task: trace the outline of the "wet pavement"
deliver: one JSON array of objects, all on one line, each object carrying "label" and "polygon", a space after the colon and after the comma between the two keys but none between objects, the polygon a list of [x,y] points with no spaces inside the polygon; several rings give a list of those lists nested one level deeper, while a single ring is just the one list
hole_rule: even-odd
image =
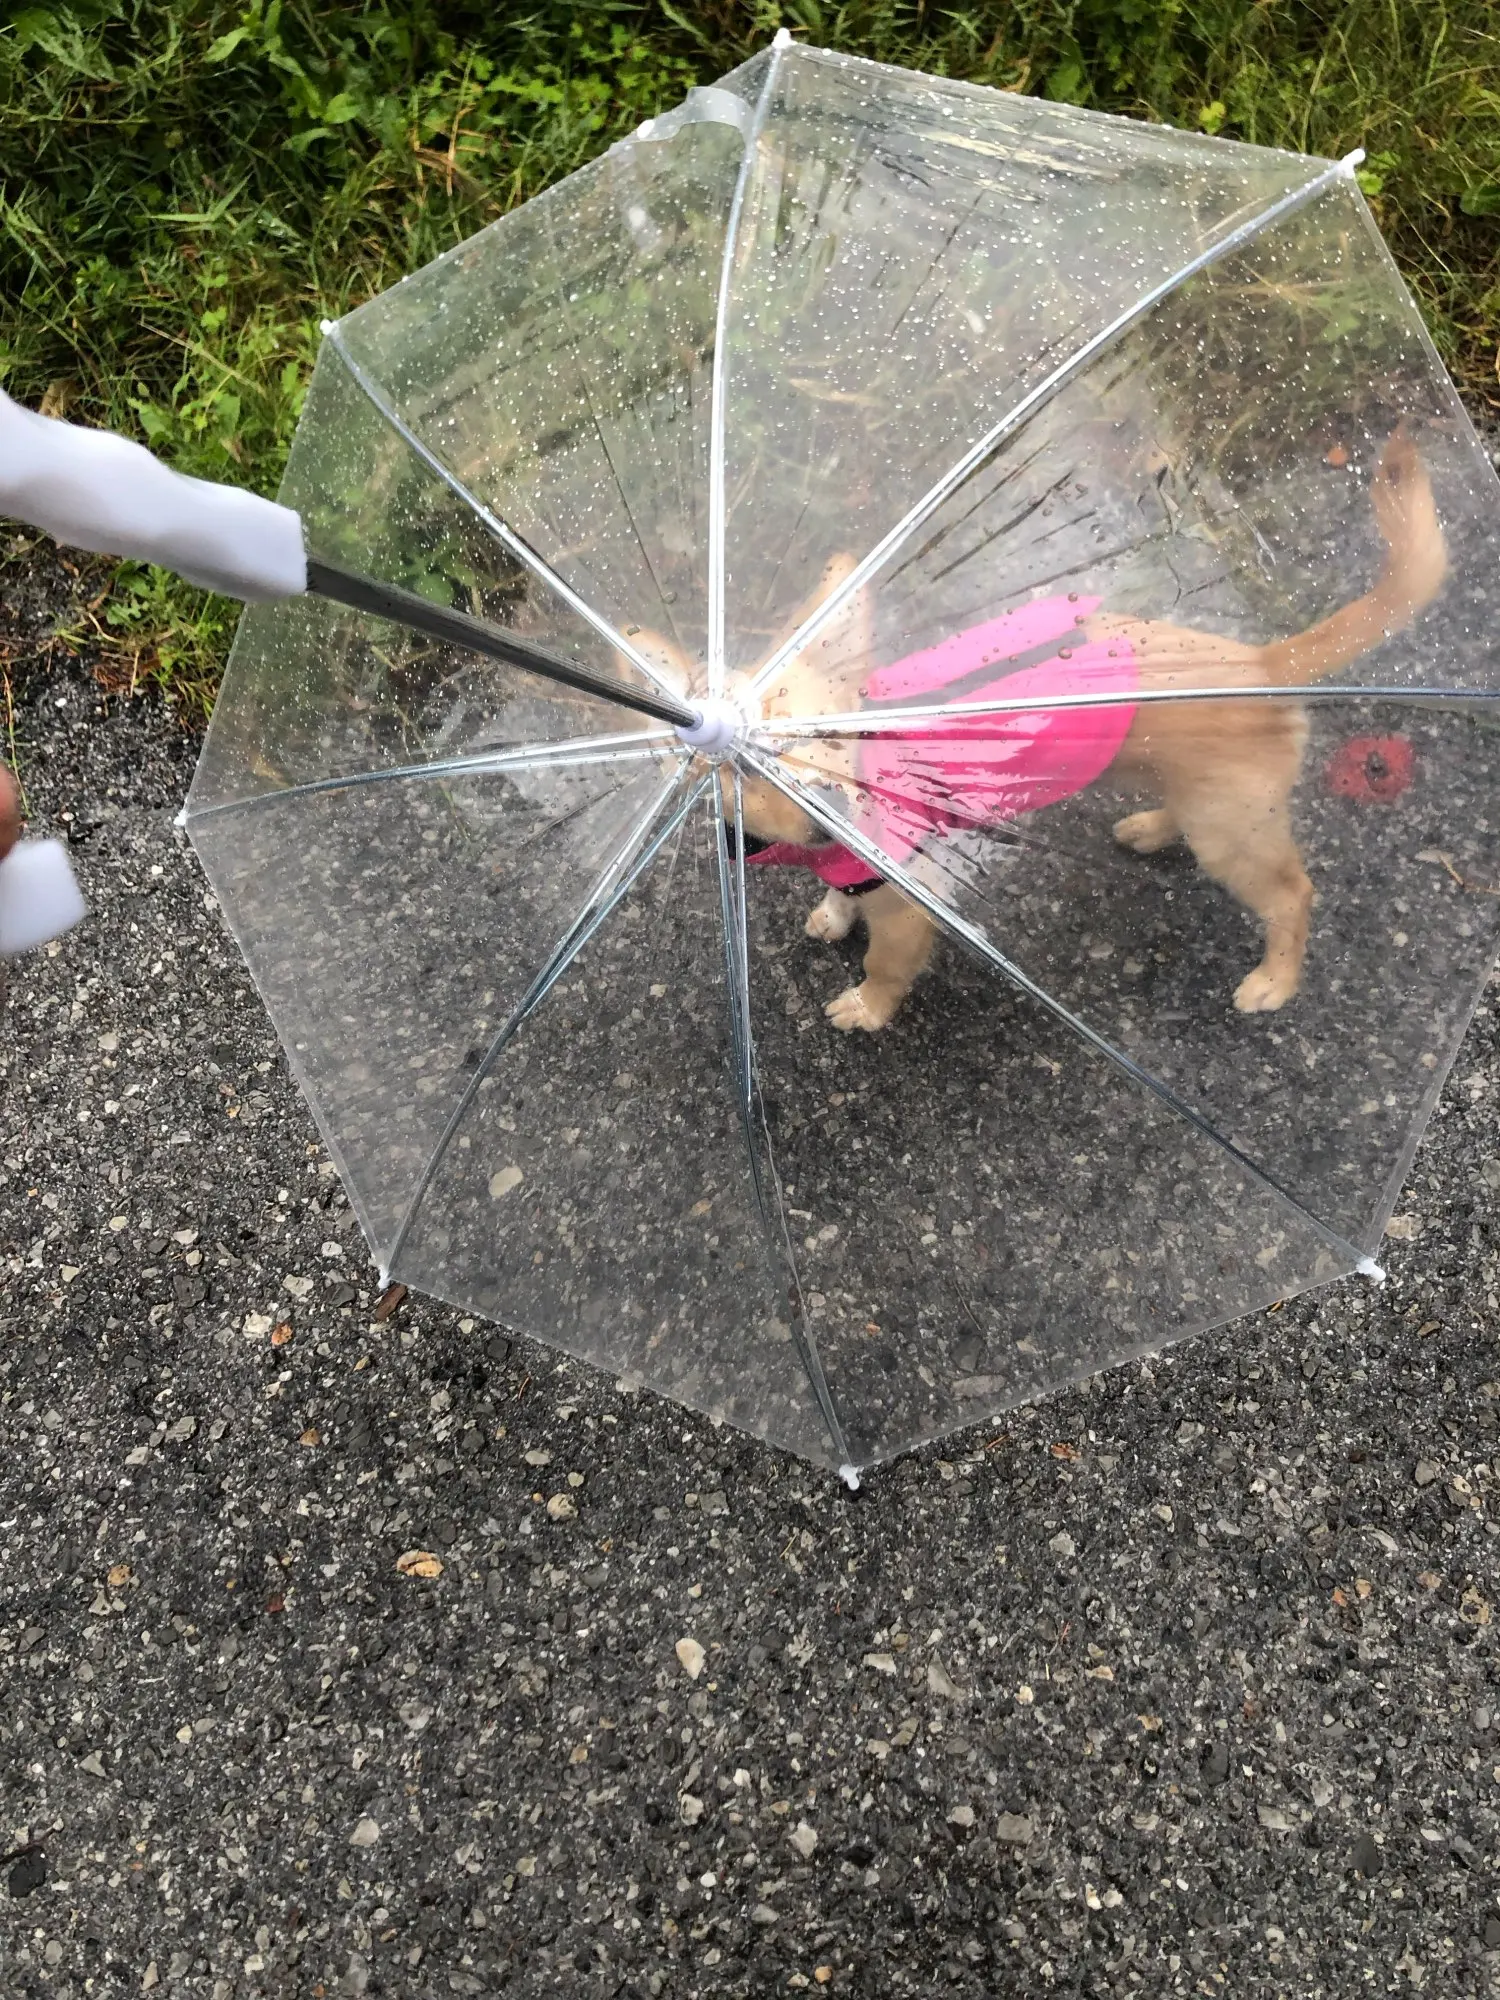
[{"label": "wet pavement", "polygon": [[68,579],[22,555],[4,573],[20,763],[35,824],[67,833],[94,915],[70,940],[13,968],[0,1034],[4,1294],[0,1298],[0,1963],[7,2000],[143,1992],[200,1996],[715,1995],[1478,1993],[1500,1988],[1500,1676],[1500,1342],[1496,1020],[1481,1008],[1402,1193],[1383,1291],[1358,1280],[1315,1292],[895,1460],[851,1496],[827,1473],[417,1294],[384,1302],[359,1229],[201,876],[174,825],[197,747],[156,704],[103,698],[85,658],[25,660],[69,600]]}]

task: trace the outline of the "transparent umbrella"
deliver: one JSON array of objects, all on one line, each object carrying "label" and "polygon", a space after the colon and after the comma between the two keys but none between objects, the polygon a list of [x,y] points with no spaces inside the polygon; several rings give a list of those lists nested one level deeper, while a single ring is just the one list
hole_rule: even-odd
[{"label": "transparent umbrella", "polygon": [[303,515],[311,592],[246,612],[186,813],[190,835],[245,953],[383,1271],[847,1473],[1095,1369],[1376,1263],[1384,1226],[1492,961],[1500,870],[1492,754],[1495,479],[1364,205],[1354,169],[890,70],[784,41],[327,331],[281,496]]}]

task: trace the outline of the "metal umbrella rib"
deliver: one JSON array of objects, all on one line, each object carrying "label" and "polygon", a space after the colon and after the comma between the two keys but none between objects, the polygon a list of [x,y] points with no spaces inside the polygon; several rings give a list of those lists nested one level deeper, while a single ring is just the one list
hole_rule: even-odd
[{"label": "metal umbrella rib", "polygon": [[668,811],[682,784],[676,777],[658,796],[598,877],[580,912],[487,1047],[438,1138],[418,1178],[382,1269],[382,1283],[389,1279],[438,1170],[482,1086],[513,1037],[541,1005],[563,973],[594,936],[687,817],[709,783],[703,778]]},{"label": "metal umbrella rib", "polygon": [[766,72],[744,144],[744,150],[727,219],[716,308],[711,386],[708,509],[708,578],[709,692],[722,693],[725,662],[726,511],[726,472],[727,334],[735,259],[743,211],[761,139],[780,72],[782,53],[788,39],[783,30],[773,43]]},{"label": "metal umbrella rib", "polygon": [[[757,1078],[750,1004],[748,927],[743,858],[731,856],[727,834],[724,767],[715,773],[712,796],[716,805],[715,854],[719,878],[725,954],[726,994],[731,1030],[737,1107],[741,1120],[753,1198],[771,1256],[783,1264],[794,1292],[790,1314],[792,1338],[825,1424],[841,1476],[853,1490],[860,1484],[844,1425],[806,1317],[801,1286],[771,1154],[770,1138]],[[736,824],[741,823],[742,807],[739,770],[733,770]]]},{"label": "metal umbrella rib", "polygon": [[[755,741],[768,747],[794,740],[907,733],[921,725],[962,724],[970,720],[994,716],[1115,708],[1189,701],[1293,701],[1302,704],[1336,704],[1362,700],[1423,706],[1448,703],[1492,705],[1500,701],[1500,690],[1454,687],[1419,688],[1330,682],[1322,684],[1283,686],[1192,687],[1033,696],[892,707],[763,721],[752,730]],[[1055,642],[1049,642],[1047,650],[1055,653]]]},{"label": "metal umbrella rib", "polygon": [[635,667],[645,680],[675,701],[676,695],[650,660],[562,578],[530,544],[471,490],[433,449],[408,425],[383,389],[349,352],[338,325],[327,323],[325,337],[360,391],[388,425],[487,530],[512,555],[578,617]]},{"label": "metal umbrella rib", "polygon": [[677,740],[667,733],[653,731],[593,738],[566,739],[555,743],[500,748],[491,751],[380,768],[367,768],[192,809],[184,814],[182,824],[192,826],[229,815],[256,811],[330,793],[400,783],[439,782],[544,769],[582,769],[601,765],[655,760]]}]

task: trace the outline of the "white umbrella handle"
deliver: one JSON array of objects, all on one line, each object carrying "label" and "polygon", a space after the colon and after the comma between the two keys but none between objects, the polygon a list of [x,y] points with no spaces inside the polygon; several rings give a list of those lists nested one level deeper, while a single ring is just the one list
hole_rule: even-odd
[{"label": "white umbrella handle", "polygon": [[173,473],[142,446],[111,433],[74,426],[25,410],[0,391],[0,510],[43,530],[65,545],[156,563],[200,585],[249,602],[274,601],[309,590],[455,643],[494,655],[676,726],[689,746],[717,752],[725,747],[737,717],[717,716],[710,722],[691,704],[566,660],[485,622],[434,604],[408,591],[319,562],[309,570],[301,518],[295,511],[240,488]]},{"label": "white umbrella handle", "polygon": [[0,510],[73,547],[140,560],[171,569],[194,583],[246,601],[270,601],[305,591],[307,575],[301,519],[295,511],[245,490],[174,473],[140,445],[109,432],[71,425],[28,411],[0,392]]}]

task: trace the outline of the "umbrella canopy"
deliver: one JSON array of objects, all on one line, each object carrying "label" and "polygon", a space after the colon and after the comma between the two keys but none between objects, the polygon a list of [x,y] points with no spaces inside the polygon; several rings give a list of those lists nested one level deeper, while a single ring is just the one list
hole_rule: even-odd
[{"label": "umbrella canopy", "polygon": [[[384,1272],[849,1473],[1018,1400],[1374,1262],[1391,1207],[1492,963],[1500,865],[1487,704],[1500,689],[1493,602],[1496,482],[1344,161],[1335,165],[887,69],[779,40],[761,56],[326,331],[281,497],[303,515],[313,573],[374,579],[362,607],[315,595],[246,612],[186,811],[188,826]],[[459,615],[413,631],[410,599]],[[476,650],[473,620],[514,646]]]}]

